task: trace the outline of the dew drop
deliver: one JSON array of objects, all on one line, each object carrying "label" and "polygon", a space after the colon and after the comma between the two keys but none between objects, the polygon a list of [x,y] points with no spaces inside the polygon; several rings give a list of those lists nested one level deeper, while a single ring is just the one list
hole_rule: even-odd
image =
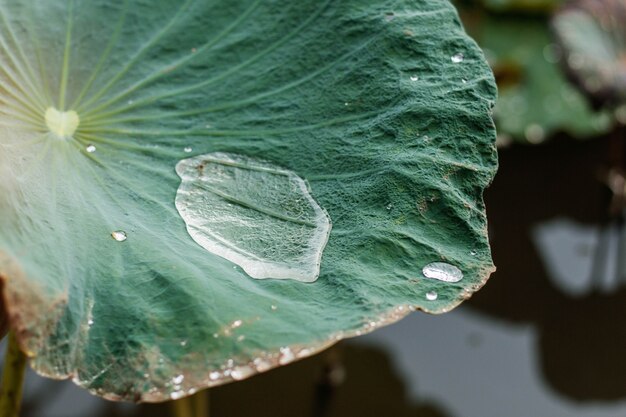
[{"label": "dew drop", "polygon": [[237,341],[241,342],[241,341],[245,340],[245,336],[243,335],[241,335],[237,337]]},{"label": "dew drop", "polygon": [[94,323],[95,322],[91,319],[89,319],[87,323],[89,325],[87,326],[92,326]]},{"label": "dew drop", "polygon": [[240,327],[243,323],[243,321],[241,320],[236,320],[231,324],[231,328],[236,328]]},{"label": "dew drop", "polygon": [[434,279],[446,282],[458,282],[463,278],[463,274],[461,270],[455,266],[447,263],[441,262],[434,262],[425,266],[422,270],[423,275],[428,278]]},{"label": "dew drop", "polygon": [[111,235],[113,239],[119,242],[123,242],[123,241],[127,240],[127,236],[126,232],[121,230],[118,230],[113,232],[112,231]]},{"label": "dew drop", "polygon": [[188,340],[184,340],[180,342],[180,345],[184,347],[185,346],[186,346],[188,342],[186,341]]},{"label": "dew drop", "polygon": [[185,147],[184,150],[185,153],[191,153],[193,149],[191,148],[193,147]]},{"label": "dew drop", "polygon": [[240,366],[234,367],[234,368],[231,372],[231,377],[236,380],[241,380],[246,378],[254,374],[254,369],[247,365],[242,365],[244,366]]},{"label": "dew drop", "polygon": [[412,75],[414,76],[410,76],[410,80],[414,82],[419,80],[419,77],[416,75]]},{"label": "dew drop", "polygon": [[275,311],[279,308],[275,305],[271,305],[271,307],[270,307],[272,311]]},{"label": "dew drop", "polygon": [[289,363],[294,360],[295,356],[294,354],[289,347],[282,347],[281,349],[280,347],[280,352],[279,363],[282,365]]},{"label": "dew drop", "polygon": [[177,385],[181,384],[184,379],[184,375],[180,374],[181,375],[178,375],[173,378],[172,379],[172,383],[176,385]]},{"label": "dew drop", "polygon": [[457,53],[451,57],[451,61],[454,63],[458,63],[463,62],[464,58],[464,54],[462,53]]},{"label": "dew drop", "polygon": [[434,301],[438,298],[438,294],[434,291],[431,291],[426,293],[426,299],[430,301]]},{"label": "dew drop", "polygon": [[173,400],[175,400],[179,399],[183,397],[185,393],[181,390],[176,390],[178,391],[175,391],[170,394],[170,398]]},{"label": "dew drop", "polygon": [[217,380],[220,376],[220,373],[216,371],[212,371],[214,372],[209,373],[209,379],[213,381]]},{"label": "dew drop", "polygon": [[392,209],[393,208],[393,204],[391,203],[390,203],[386,206],[386,210],[388,210],[388,211]]},{"label": "dew drop", "polygon": [[467,79],[463,79],[461,80],[463,84],[466,84],[467,83]]},{"label": "dew drop", "polygon": [[271,367],[270,363],[269,363],[265,360],[260,358],[256,358],[253,362],[257,372],[263,372],[270,369]]},{"label": "dew drop", "polygon": [[90,144],[85,148],[87,153],[94,153],[96,150],[96,146],[92,144]]},{"label": "dew drop", "polygon": [[476,256],[478,253],[476,250],[472,250],[470,253],[472,256]]}]

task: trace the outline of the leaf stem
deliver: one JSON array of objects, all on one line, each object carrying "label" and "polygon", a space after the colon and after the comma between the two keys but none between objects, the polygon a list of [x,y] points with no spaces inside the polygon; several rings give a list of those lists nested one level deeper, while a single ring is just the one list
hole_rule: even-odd
[{"label": "leaf stem", "polygon": [[14,333],[11,331],[8,338],[8,346],[5,359],[2,383],[0,391],[0,416],[7,417],[18,417],[21,401],[26,362],[26,355],[21,351]]},{"label": "leaf stem", "polygon": [[191,396],[182,398],[171,402],[174,417],[210,417],[209,398],[209,390],[205,390]]}]

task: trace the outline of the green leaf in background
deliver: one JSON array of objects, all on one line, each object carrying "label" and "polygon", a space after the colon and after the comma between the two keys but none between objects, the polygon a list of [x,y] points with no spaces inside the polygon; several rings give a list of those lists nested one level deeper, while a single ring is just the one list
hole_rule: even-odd
[{"label": "green leaf in background", "polygon": [[191,394],[198,389],[240,379],[315,353],[344,337],[358,335],[397,320],[415,308],[435,313],[449,311],[482,286],[492,271],[482,194],[496,169],[495,133],[490,114],[496,92],[492,74],[479,48],[465,35],[453,6],[441,0],[252,1],[67,1],[1,0],[0,5],[0,173],[0,273],[10,322],[36,371],[53,378],[67,378],[105,398],[138,401],[159,401]]},{"label": "green leaf in background", "polygon": [[549,14],[566,0],[481,0],[486,7],[492,10],[498,11],[517,12],[537,14]]},{"label": "green leaf in background", "polygon": [[493,15],[486,13],[468,11],[463,17],[468,31],[482,47],[495,73],[499,89],[499,97],[494,113],[500,139],[505,143],[512,140],[531,143],[543,142],[556,132],[564,132],[576,138],[594,137],[611,129],[611,119],[607,112],[594,112],[584,96],[568,82],[560,64],[562,57],[562,50],[551,40],[547,18],[516,15]]},{"label": "green leaf in background", "polygon": [[552,21],[559,42],[566,54],[566,65],[577,85],[599,106],[608,105],[616,106],[626,103],[626,28],[624,23],[626,19],[626,3],[621,0],[580,0],[568,4],[555,15]]}]

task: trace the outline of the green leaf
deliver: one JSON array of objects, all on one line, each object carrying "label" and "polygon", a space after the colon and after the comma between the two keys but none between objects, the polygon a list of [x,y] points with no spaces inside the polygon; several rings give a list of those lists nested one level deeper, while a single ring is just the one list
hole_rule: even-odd
[{"label": "green leaf", "polygon": [[564,132],[576,138],[586,138],[607,132],[611,127],[611,119],[607,112],[595,112],[583,95],[569,83],[561,67],[563,52],[554,42],[549,32],[549,27],[547,18],[513,15],[492,15],[484,13],[476,14],[469,13],[464,17],[469,33],[473,35],[485,52],[494,71],[499,89],[499,97],[494,113],[499,136],[503,138],[507,137],[520,142],[541,143],[557,132]]},{"label": "green leaf", "polygon": [[565,51],[567,68],[578,86],[599,106],[608,105],[616,106],[626,103],[626,31],[624,24],[626,17],[626,4],[620,0],[588,0],[582,1],[578,0],[569,4],[555,15],[552,22],[560,44]]},{"label": "green leaf", "polygon": [[1,112],[0,159],[0,274],[11,324],[37,372],[57,378],[72,377],[77,384],[109,399],[157,401],[188,395],[198,389],[240,379],[315,353],[344,337],[355,336],[399,319],[415,308],[439,314],[453,308],[484,284],[493,269],[486,233],[486,221],[481,193],[496,172],[495,131],[490,115],[496,92],[492,74],[480,50],[464,33],[452,5],[440,0],[252,1],[69,1],[1,0],[0,5]]}]

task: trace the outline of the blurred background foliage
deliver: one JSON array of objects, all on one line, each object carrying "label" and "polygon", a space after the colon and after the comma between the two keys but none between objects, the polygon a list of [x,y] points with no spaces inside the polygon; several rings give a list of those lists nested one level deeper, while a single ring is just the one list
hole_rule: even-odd
[{"label": "blurred background foliage", "polygon": [[[456,4],[467,31],[481,46],[495,74],[499,89],[499,97],[493,114],[498,130],[498,144],[501,148],[514,142],[536,144],[541,143],[561,133],[576,139],[586,139],[607,134],[616,128],[616,118],[626,122],[623,107],[618,110],[604,102],[590,100],[581,84],[575,82],[577,68],[585,68],[588,72],[611,65],[620,68],[624,80],[623,33],[614,33],[623,30],[621,24],[594,26],[595,16],[588,16],[587,25],[572,23],[567,27],[572,33],[567,37],[560,35],[565,24],[554,24],[572,8],[583,7],[557,0],[484,0],[480,1],[458,0]],[[606,62],[592,66],[583,64],[597,57],[597,50],[606,50],[606,39],[620,39],[622,44],[615,48],[616,53],[600,55]],[[572,50],[572,44],[576,41],[564,42],[572,38],[586,40],[585,44],[579,43],[577,50]],[[586,79],[593,78],[587,74]]]}]

